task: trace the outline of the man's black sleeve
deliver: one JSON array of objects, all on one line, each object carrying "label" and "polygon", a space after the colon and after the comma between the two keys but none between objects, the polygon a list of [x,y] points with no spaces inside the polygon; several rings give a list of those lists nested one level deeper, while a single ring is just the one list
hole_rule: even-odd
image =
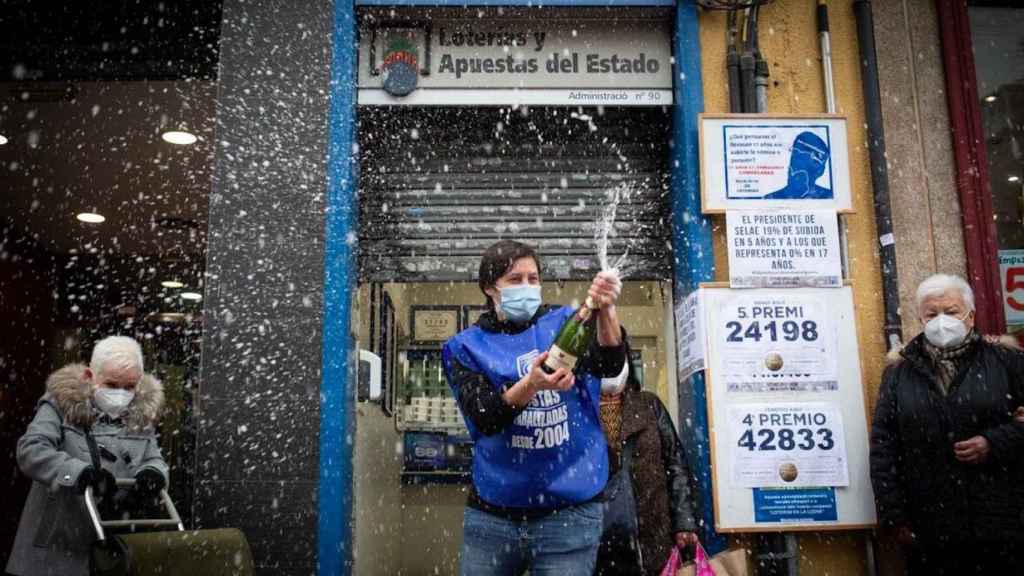
[{"label": "man's black sleeve", "polygon": [[479,432],[486,437],[500,432],[510,425],[523,410],[507,403],[502,397],[502,393],[482,375],[473,371],[459,363],[457,359],[451,359],[451,370],[456,394],[462,414],[469,419]]},{"label": "man's black sleeve", "polygon": [[694,503],[694,495],[690,481],[690,473],[683,448],[678,437],[675,427],[666,408],[657,396],[651,394],[656,427],[660,440],[662,461],[668,489],[670,525],[673,534],[680,532],[695,532],[698,527]]},{"label": "man's black sleeve", "polygon": [[608,378],[617,376],[621,373],[626,357],[626,349],[627,335],[624,327],[622,328],[620,345],[614,346],[601,346],[595,338],[589,350],[581,361],[581,365],[579,369],[600,378]]}]

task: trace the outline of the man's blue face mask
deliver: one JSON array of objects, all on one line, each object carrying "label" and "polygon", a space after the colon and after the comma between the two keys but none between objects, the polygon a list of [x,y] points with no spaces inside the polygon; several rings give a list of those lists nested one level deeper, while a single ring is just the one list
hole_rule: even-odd
[{"label": "man's blue face mask", "polygon": [[526,322],[532,318],[542,303],[540,285],[520,284],[500,288],[501,297],[500,310],[510,320],[517,322]]}]

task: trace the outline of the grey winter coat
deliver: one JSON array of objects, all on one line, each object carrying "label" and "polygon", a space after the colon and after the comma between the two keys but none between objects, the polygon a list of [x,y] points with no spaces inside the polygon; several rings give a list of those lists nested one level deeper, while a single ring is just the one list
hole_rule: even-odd
[{"label": "grey winter coat", "polygon": [[17,458],[21,471],[34,481],[23,511],[6,571],[17,576],[53,575],[72,576],[88,574],[88,552],[95,537],[82,496],[77,493],[76,486],[79,476],[91,460],[83,429],[89,425],[97,443],[116,456],[117,460],[102,459],[102,466],[118,478],[132,478],[141,470],[147,468],[158,471],[167,481],[169,468],[162,458],[154,429],[164,403],[163,387],[157,379],[146,373],[136,387],[134,399],[120,419],[111,420],[96,409],[91,401],[92,383],[84,379],[85,365],[73,364],[58,370],[48,377],[46,392],[39,402],[35,416],[17,445]]}]

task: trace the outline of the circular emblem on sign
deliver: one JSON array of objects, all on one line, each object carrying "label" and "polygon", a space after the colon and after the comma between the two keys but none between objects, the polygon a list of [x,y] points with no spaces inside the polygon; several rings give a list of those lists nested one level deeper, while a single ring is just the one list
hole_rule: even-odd
[{"label": "circular emblem on sign", "polygon": [[792,482],[798,477],[798,470],[795,464],[790,462],[782,464],[779,469],[779,474],[781,479],[786,482]]},{"label": "circular emblem on sign", "polygon": [[765,365],[767,369],[773,372],[777,372],[782,368],[784,363],[781,355],[777,352],[773,352],[768,354],[765,358]]},{"label": "circular emblem on sign", "polygon": [[411,93],[417,87],[418,77],[418,58],[416,46],[408,37],[397,37],[388,42],[384,55],[382,69],[383,88],[388,93],[395,96],[405,96]]}]

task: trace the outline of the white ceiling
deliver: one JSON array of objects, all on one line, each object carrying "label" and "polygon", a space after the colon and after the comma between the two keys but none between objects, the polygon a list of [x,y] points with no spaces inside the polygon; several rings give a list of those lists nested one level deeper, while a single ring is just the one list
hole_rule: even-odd
[{"label": "white ceiling", "polygon": [[[205,251],[206,218],[212,173],[216,85],[208,81],[36,83],[20,84],[0,83],[0,132],[11,141],[0,147],[0,219],[14,223],[19,230],[35,237],[43,248],[54,253],[97,252],[108,254],[138,254],[173,258],[203,255]],[[200,141],[188,147],[163,142],[161,132],[179,128],[196,134]],[[155,223],[164,216],[195,222],[196,228],[169,229]],[[96,226],[78,222],[76,213],[93,210],[107,217],[105,222]],[[60,98],[70,88],[73,98]]]}]

